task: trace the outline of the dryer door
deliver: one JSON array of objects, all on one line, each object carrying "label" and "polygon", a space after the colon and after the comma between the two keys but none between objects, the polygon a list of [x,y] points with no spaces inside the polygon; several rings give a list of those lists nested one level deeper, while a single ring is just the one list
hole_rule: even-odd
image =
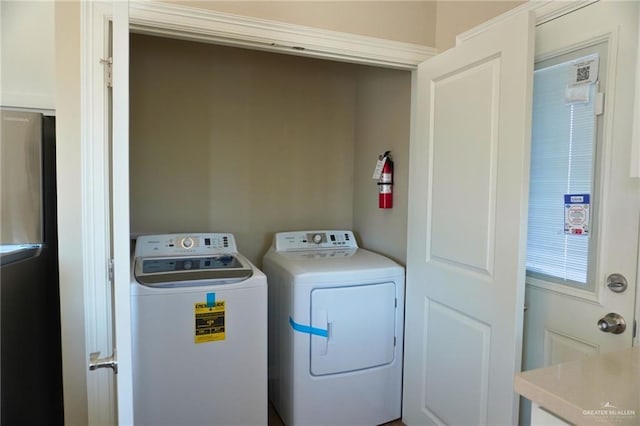
[{"label": "dryer door", "polygon": [[311,374],[315,376],[333,374],[376,367],[390,363],[394,360],[396,320],[396,285],[392,282],[344,287],[314,289],[311,293],[311,305],[312,327],[328,330],[328,337],[311,335]]}]

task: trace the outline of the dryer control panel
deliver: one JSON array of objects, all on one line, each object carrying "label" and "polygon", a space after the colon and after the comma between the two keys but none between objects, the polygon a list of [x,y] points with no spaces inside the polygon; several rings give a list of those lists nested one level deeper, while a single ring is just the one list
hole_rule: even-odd
[{"label": "dryer control panel", "polygon": [[274,237],[275,246],[275,250],[279,252],[309,250],[335,249],[358,248],[357,242],[352,232],[343,230],[313,230],[311,231],[296,231],[276,233]]},{"label": "dryer control panel", "polygon": [[237,253],[237,247],[233,234],[227,233],[196,233],[194,234],[175,234],[153,235],[141,236],[137,238],[135,250],[135,257],[163,256],[190,255],[209,255],[233,253]]}]

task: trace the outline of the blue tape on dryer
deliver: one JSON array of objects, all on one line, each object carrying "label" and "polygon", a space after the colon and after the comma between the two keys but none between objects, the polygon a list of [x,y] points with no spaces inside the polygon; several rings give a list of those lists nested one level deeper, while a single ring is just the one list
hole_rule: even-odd
[{"label": "blue tape on dryer", "polygon": [[328,337],[328,330],[317,328],[310,326],[304,325],[297,323],[290,317],[289,322],[291,326],[295,331],[308,334],[321,336],[322,337]]}]

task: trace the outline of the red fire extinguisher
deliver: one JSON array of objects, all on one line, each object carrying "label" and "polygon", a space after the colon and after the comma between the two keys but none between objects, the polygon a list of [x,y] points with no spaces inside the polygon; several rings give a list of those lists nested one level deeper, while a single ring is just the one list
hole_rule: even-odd
[{"label": "red fire extinguisher", "polygon": [[379,194],[379,208],[384,209],[393,208],[393,195],[392,191],[393,185],[393,162],[390,157],[390,151],[386,151],[383,155],[380,156],[380,161],[384,161],[378,182]]}]

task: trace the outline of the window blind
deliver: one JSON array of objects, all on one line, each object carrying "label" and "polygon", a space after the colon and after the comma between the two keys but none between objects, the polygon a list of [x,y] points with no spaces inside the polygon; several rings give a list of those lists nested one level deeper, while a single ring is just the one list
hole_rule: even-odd
[{"label": "window blind", "polygon": [[572,61],[534,71],[531,165],[527,254],[527,271],[565,281],[586,285],[588,268],[589,235],[565,235],[564,230],[564,194],[590,194],[592,189],[595,125],[594,102],[596,85],[589,86],[589,102],[567,104],[565,96]]}]

